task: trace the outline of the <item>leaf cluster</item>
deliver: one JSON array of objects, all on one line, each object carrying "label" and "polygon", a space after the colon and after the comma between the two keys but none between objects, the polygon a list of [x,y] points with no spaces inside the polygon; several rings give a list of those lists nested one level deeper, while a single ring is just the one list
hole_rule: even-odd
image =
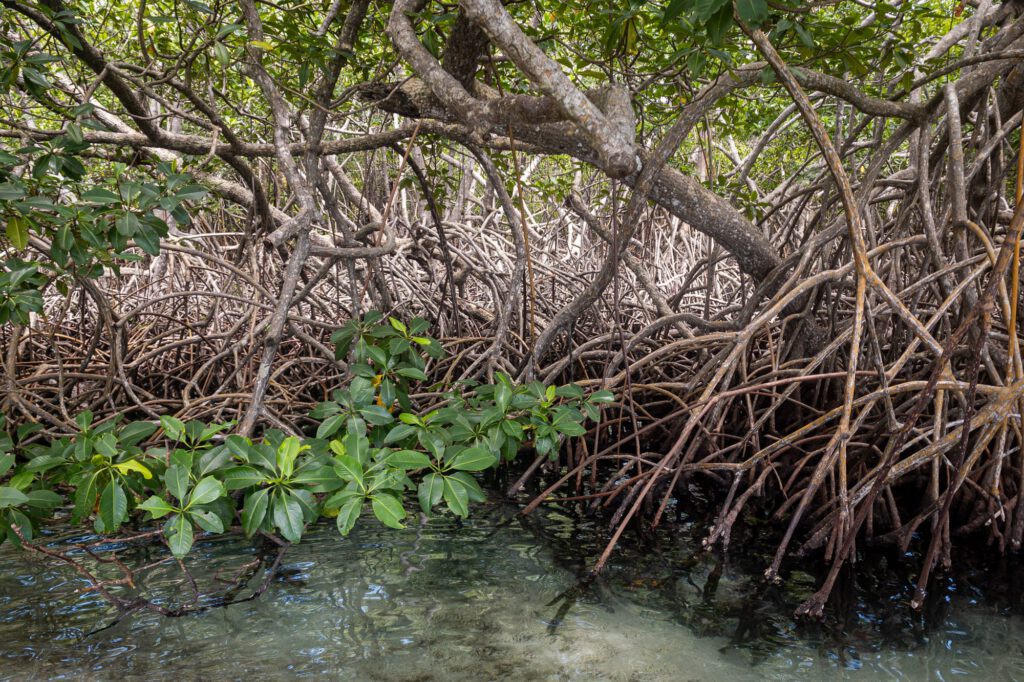
[{"label": "leaf cluster", "polygon": [[95,424],[91,412],[78,414],[76,434],[45,443],[31,442],[37,425],[22,426],[13,436],[0,431],[0,538],[20,542],[16,528],[30,540],[39,524],[62,506],[70,506],[72,523],[89,523],[97,533],[114,534],[128,525],[161,519],[163,535],[174,556],[185,556],[192,548],[198,531],[217,535],[237,526],[246,534],[271,533],[298,543],[308,525],[323,517],[333,518],[340,533],[347,536],[366,509],[383,525],[400,529],[408,514],[405,503],[414,499],[423,513],[431,516],[440,507],[460,518],[468,517],[471,503],[484,500],[484,493],[474,474],[492,469],[528,447],[555,460],[563,439],[584,436],[586,420],[599,421],[601,405],[614,399],[608,390],[587,395],[579,385],[546,386],[538,382],[519,385],[501,373],[493,384],[465,382],[443,388],[439,405],[415,411],[413,390],[428,382],[428,363],[444,356],[443,346],[427,334],[427,322],[418,318],[407,323],[372,312],[347,323],[332,336],[338,356],[349,359],[349,379],[310,414],[319,424],[314,436],[304,438],[272,430],[255,440],[228,433],[233,422],[210,424],[164,416],[157,422],[109,420]]}]

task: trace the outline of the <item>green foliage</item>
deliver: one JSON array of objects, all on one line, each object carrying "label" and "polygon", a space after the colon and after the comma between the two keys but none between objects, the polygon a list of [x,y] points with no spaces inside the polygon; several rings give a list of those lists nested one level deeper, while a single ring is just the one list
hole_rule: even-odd
[{"label": "green foliage", "polygon": [[177,558],[189,553],[199,532],[217,534],[237,525],[250,537],[263,531],[298,543],[308,525],[323,517],[333,518],[340,533],[347,536],[366,510],[387,527],[402,528],[407,515],[407,498],[429,516],[441,508],[458,517],[467,517],[472,503],[484,500],[484,493],[474,474],[492,469],[531,445],[537,453],[556,459],[562,439],[584,436],[586,420],[598,421],[600,405],[614,399],[609,391],[586,394],[580,386],[545,386],[537,381],[520,386],[501,373],[494,384],[467,382],[441,388],[442,401],[427,412],[413,410],[413,390],[428,380],[428,362],[445,356],[441,343],[427,335],[427,322],[417,318],[407,323],[372,312],[345,324],[332,337],[339,358],[349,358],[349,380],[310,415],[320,421],[314,438],[302,438],[271,430],[257,441],[227,432],[233,423],[209,424],[164,416],[156,423],[143,421],[122,423],[116,418],[96,424],[88,411],[77,416],[78,433],[46,443],[26,443],[38,427],[21,427],[13,436],[0,431],[0,538],[20,542],[13,525],[29,540],[42,520],[58,506],[71,504],[73,522],[88,523],[99,533],[117,533],[125,524],[161,520],[164,539]]},{"label": "green foliage", "polygon": [[[348,370],[361,382],[353,381],[348,394],[340,393],[336,396],[351,406],[376,389],[377,393],[377,419],[384,419],[383,412],[387,412],[386,424],[390,421],[390,413],[396,400],[404,411],[410,409],[408,390],[411,381],[424,381],[428,378],[424,372],[427,358],[440,359],[444,352],[437,340],[423,335],[429,325],[423,319],[415,318],[407,325],[394,318],[388,318],[387,323],[381,323],[382,315],[375,311],[371,311],[361,318],[350,321],[332,335],[336,358],[341,359],[351,354],[352,362]],[[328,403],[312,416],[330,416],[332,404]],[[367,417],[371,423],[376,423],[364,412],[362,416]],[[317,434],[321,437],[330,434]]]},{"label": "green foliage", "polygon": [[[0,250],[6,251],[0,270],[0,325],[9,320],[23,324],[42,309],[41,292],[52,283],[65,290],[73,277],[115,272],[121,262],[155,254],[167,233],[166,216],[188,223],[188,205],[206,194],[183,171],[199,159],[185,155],[170,165],[132,149],[90,143],[90,135],[111,132],[97,111],[105,109],[129,120],[116,98],[85,69],[72,51],[82,47],[72,28],[102,49],[107,59],[132,73],[165,73],[152,88],[168,98],[166,79],[188,84],[195,93],[218,91],[230,106],[217,107],[224,126],[243,139],[268,139],[267,109],[254,82],[237,66],[253,46],[270,56],[266,66],[296,109],[304,110],[308,90],[322,78],[335,56],[336,43],[319,30],[334,3],[263,3],[260,8],[265,36],[250,42],[236,4],[210,1],[115,3],[78,0],[57,12],[49,3],[27,2],[53,26],[48,33],[11,10],[0,14],[0,94],[8,100],[7,118],[36,131],[30,144],[15,136],[0,151]],[[702,84],[759,57],[735,22],[763,28],[789,64],[855,79],[868,94],[894,99],[893,86],[907,87],[920,63],[920,45],[950,26],[949,3],[927,0],[911,3],[817,3],[756,0],[617,0],[602,4],[566,0],[546,3],[509,3],[508,8],[520,25],[584,89],[604,85],[610,80],[631,84],[641,140],[657,139],[659,127],[673,120]],[[391,3],[373,3],[350,52],[346,50],[337,93],[384,75],[381,65],[394,63],[396,55],[389,41],[380,39]],[[739,95],[723,102],[716,123],[735,137],[740,150],[775,118],[789,99],[766,77],[767,96]],[[455,24],[456,4],[428,2],[411,18],[426,49],[442,55]],[[440,203],[456,190],[458,173],[442,158],[448,143],[422,135],[432,185]],[[526,189],[562,196],[568,191],[573,175],[570,161],[554,157],[530,174]],[[507,93],[533,93],[527,78],[506,60],[482,68],[480,77]],[[808,139],[787,140],[761,154],[758,170],[789,166]],[[755,217],[759,212],[744,188],[729,186],[723,191]],[[365,102],[342,96],[334,113],[365,112]],[[208,136],[209,131],[185,117],[182,133]],[[685,142],[673,163],[685,166],[693,140]],[[202,161],[203,166],[224,166],[215,158]],[[725,179],[715,177],[712,189],[721,190]],[[91,92],[86,103],[71,93]]]},{"label": "green foliage", "polygon": [[[206,189],[190,183],[189,176],[175,172],[168,164],[159,164],[151,180],[144,179],[120,163],[112,164],[102,185],[87,177],[76,156],[90,146],[82,141],[80,125],[69,125],[67,133],[49,142],[19,148],[11,154],[0,150],[0,220],[5,224],[0,243],[14,252],[24,252],[33,237],[41,240],[35,246],[47,257],[32,262],[8,258],[0,272],[0,324],[12,319],[25,324],[28,312],[41,312],[41,293],[51,281],[66,293],[69,274],[93,278],[101,276],[107,267],[117,274],[120,263],[140,258],[128,250],[134,245],[150,256],[159,254],[160,240],[169,234],[164,217],[171,216],[181,224],[190,221],[184,203],[205,198]],[[32,173],[19,176],[13,170],[20,165],[30,165]]]},{"label": "green foliage", "polygon": [[[41,313],[43,309],[42,290],[48,281],[41,272],[38,265],[14,257],[0,264],[0,325],[10,321],[24,325],[29,324],[29,313]],[[7,229],[9,236],[12,229],[12,224],[20,221],[8,221]],[[20,233],[19,239],[27,244],[27,233]],[[14,229],[21,231],[24,225],[18,225]],[[11,238],[12,244],[15,239]]]},{"label": "green foliage", "polygon": [[19,428],[13,436],[3,430],[5,419],[0,415],[0,543],[9,539],[14,545],[20,545],[21,539],[14,529],[16,526],[26,540],[31,540],[40,517],[47,514],[63,502],[62,497],[36,480],[36,473],[23,466],[18,466],[15,451],[16,442],[31,435],[35,429],[28,427]]},{"label": "green foliage", "polygon": [[[184,204],[204,198],[208,192],[167,163],[140,165],[129,154],[102,162],[91,158],[95,151],[86,137],[90,131],[108,131],[96,116],[95,104],[62,104],[63,92],[53,84],[55,71],[61,70],[62,58],[44,51],[45,42],[11,39],[4,17],[0,15],[0,94],[18,90],[41,108],[40,127],[48,129],[46,138],[0,150],[0,247],[10,255],[21,254],[31,247],[38,254],[34,260],[8,258],[0,267],[0,325],[10,320],[25,325],[29,313],[42,311],[42,292],[53,282],[66,294],[71,275],[96,278],[108,269],[117,274],[120,263],[141,257],[129,249],[134,246],[150,256],[158,255],[160,240],[168,235],[167,215],[184,225],[190,221]],[[78,43],[66,27],[81,22],[68,12],[55,13],[41,6],[70,46]]]}]

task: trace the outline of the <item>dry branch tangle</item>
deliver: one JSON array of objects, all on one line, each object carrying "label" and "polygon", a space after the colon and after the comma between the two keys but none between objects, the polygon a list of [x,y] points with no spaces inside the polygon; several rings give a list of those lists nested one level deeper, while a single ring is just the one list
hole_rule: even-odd
[{"label": "dry branch tangle", "polygon": [[[591,377],[630,398],[587,449],[566,454],[561,484],[609,510],[620,532],[630,518],[660,518],[669,503],[685,505],[691,481],[728,491],[709,539],[724,544],[749,508],[764,503],[782,531],[800,500],[808,500],[806,520],[782,546],[821,547],[830,559],[841,557],[856,512],[866,514],[858,540],[907,541],[912,530],[943,522],[939,500],[953,499],[953,533],[982,533],[1000,550],[1019,547],[1024,529],[1024,460],[1020,420],[1019,279],[1007,278],[993,294],[992,333],[955,348],[917,425],[884,471],[879,464],[892,435],[908,417],[944,342],[980,298],[1017,199],[1007,187],[1019,149],[1010,148],[1024,104],[1023,27],[1017,2],[995,6],[979,20],[959,24],[931,50],[936,59],[957,45],[974,44],[950,86],[916,74],[914,90],[892,101],[868,95],[845,79],[793,66],[793,80],[833,114],[831,170],[812,152],[783,178],[758,161],[803,129],[786,102],[762,139],[739,151],[727,131],[703,132],[726,98],[755,88],[767,98],[780,90],[762,87],[763,62],[742,65],[707,83],[681,109],[659,148],[640,146],[629,92],[621,84],[583,91],[525,36],[499,2],[466,0],[440,61],[423,47],[406,12],[420,3],[400,0],[383,20],[412,78],[362,89],[384,109],[417,119],[397,125],[367,110],[352,114],[317,94],[322,122],[259,66],[261,50],[250,47],[249,66],[261,89],[260,134],[241,136],[219,120],[219,98],[191,91],[172,66],[146,73],[108,60],[80,30],[74,54],[108,90],[93,97],[85,83],[62,85],[69,98],[103,103],[111,132],[85,131],[84,138],[115,159],[120,146],[180,161],[199,156],[203,181],[228,202],[166,242],[161,260],[48,300],[48,317],[23,330],[2,329],[7,344],[5,410],[65,432],[76,409],[131,409],[211,419],[244,415],[255,382],[266,387],[265,423],[296,430],[309,427],[298,415],[327,390],[339,371],[326,339],[332,326],[371,306],[430,316],[457,351],[435,374],[448,378],[520,369],[534,355],[536,375],[554,381]],[[418,194],[380,172],[382,150],[402,141],[411,158],[422,153],[414,136],[430,135],[475,150],[481,161],[451,156],[461,175],[451,223],[427,213]],[[487,154],[514,148],[528,174],[539,155],[572,155],[600,173],[579,176],[581,220],[545,197],[511,196]],[[725,163],[764,204],[758,226],[704,185],[709,175],[687,174],[663,162],[697,136],[697,167]],[[525,75],[537,94],[502,94],[475,76],[490,40]],[[602,173],[640,191],[636,220],[623,226],[622,194],[607,200]],[[45,141],[57,136],[34,121],[15,121],[0,136]],[[353,27],[377,7],[355,2],[336,40],[351,47]],[[4,5],[63,41],[31,3],[2,0]],[[519,223],[525,222],[537,284],[534,297],[521,285],[526,251]],[[528,303],[534,312],[553,351],[530,347]],[[822,344],[806,344],[799,327],[810,321],[827,327]],[[836,161],[851,178],[843,192],[848,221],[836,203]],[[946,456],[958,441],[969,448],[959,471]],[[259,40],[259,4],[246,2],[253,40]],[[587,221],[607,222],[607,240],[592,238]],[[171,103],[192,109],[172,125]],[[974,389],[969,374],[977,351],[981,372]],[[725,248],[731,261],[708,246],[698,232]],[[384,162],[400,176],[401,153]],[[299,247],[305,233],[311,241],[307,260]],[[868,505],[875,480],[886,486]],[[910,502],[886,494],[901,487]],[[616,281],[619,295],[599,294]],[[451,249],[441,248],[438,223]]]}]

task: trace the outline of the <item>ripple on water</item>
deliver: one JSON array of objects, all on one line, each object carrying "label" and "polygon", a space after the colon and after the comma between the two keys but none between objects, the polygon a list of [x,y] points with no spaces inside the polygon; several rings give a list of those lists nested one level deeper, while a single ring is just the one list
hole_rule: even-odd
[{"label": "ripple on water", "polygon": [[[534,528],[500,524],[501,510],[494,510],[462,525],[443,519],[399,532],[380,528],[369,519],[343,540],[330,527],[315,527],[301,544],[292,548],[262,598],[177,619],[142,611],[120,621],[107,603],[67,572],[3,547],[0,577],[0,679],[223,679],[291,677],[429,682],[433,680],[710,680],[856,678],[946,679],[959,675],[997,679],[1024,679],[1021,621],[968,603],[979,595],[969,588],[951,594],[953,616],[935,634],[916,638],[897,625],[893,630],[901,639],[894,647],[886,614],[861,608],[850,638],[839,642],[795,628],[784,609],[760,598],[763,587],[738,570],[716,566],[713,557],[662,557],[660,565],[622,552],[611,563],[607,577],[560,614],[561,597],[575,582],[575,570],[593,557],[565,557],[565,546],[579,548],[586,535],[567,516],[551,511]],[[200,579],[231,575],[255,555],[252,547],[238,537],[202,540],[189,564]],[[165,604],[180,604],[190,593],[173,564],[158,567],[139,582],[139,589]],[[795,574],[794,591],[813,587],[812,576]]]}]

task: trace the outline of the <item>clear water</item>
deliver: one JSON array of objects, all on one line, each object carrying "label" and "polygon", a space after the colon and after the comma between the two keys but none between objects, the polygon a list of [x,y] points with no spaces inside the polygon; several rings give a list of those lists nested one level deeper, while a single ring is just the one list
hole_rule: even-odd
[{"label": "clear water", "polygon": [[[4,547],[0,551],[0,679],[269,679],[298,677],[353,680],[547,680],[948,679],[1024,680],[1024,620],[1000,607],[984,605],[970,585],[950,585],[938,601],[941,607],[927,626],[903,607],[905,597],[886,586],[857,590],[848,615],[825,626],[799,628],[791,622],[792,607],[815,583],[808,574],[792,573],[784,590],[767,590],[750,572],[726,566],[679,543],[617,553],[605,576],[561,614],[562,596],[601,547],[599,533],[551,510],[524,524],[501,524],[516,510],[498,505],[482,510],[462,528],[442,519],[396,533],[366,519],[348,539],[340,539],[332,528],[321,526],[287,552],[266,593],[258,599],[175,619],[141,611],[123,619],[67,567]],[[233,574],[257,552],[244,538],[230,537],[201,542],[189,565],[202,590]],[[191,589],[176,566],[164,564],[136,584],[137,591],[170,606],[187,598]],[[144,562],[160,558],[152,548],[149,556],[123,551],[125,561]],[[81,539],[54,532],[50,539],[54,548]],[[243,597],[263,579],[261,573],[252,579]]]}]

